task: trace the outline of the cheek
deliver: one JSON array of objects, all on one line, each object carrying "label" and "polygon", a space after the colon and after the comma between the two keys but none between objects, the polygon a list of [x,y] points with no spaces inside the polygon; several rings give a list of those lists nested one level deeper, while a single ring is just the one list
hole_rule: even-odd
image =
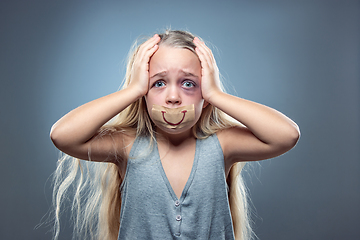
[{"label": "cheek", "polygon": [[159,105],[163,105],[163,104],[159,102],[160,97],[158,95],[151,92],[147,92],[149,93],[145,96],[145,100],[148,113],[151,119],[152,119],[152,108],[154,104]]},{"label": "cheek", "polygon": [[152,90],[150,90],[146,96],[147,104],[150,108],[151,108],[153,104],[161,105],[160,101],[162,97],[160,93]]},{"label": "cheek", "polygon": [[195,114],[197,119],[200,118],[200,114],[201,115],[203,110],[203,106],[204,100],[200,100],[198,104],[195,105]]},{"label": "cheek", "polygon": [[152,104],[150,100],[149,102],[149,98],[146,96],[148,95],[144,96],[146,108],[147,108],[147,111],[151,118],[151,108]]}]

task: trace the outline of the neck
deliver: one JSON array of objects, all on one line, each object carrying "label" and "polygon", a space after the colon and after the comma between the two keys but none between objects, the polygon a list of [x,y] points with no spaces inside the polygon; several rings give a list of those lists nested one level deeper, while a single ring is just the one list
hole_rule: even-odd
[{"label": "neck", "polygon": [[194,135],[192,133],[192,129],[190,129],[184,132],[176,134],[172,134],[165,132],[158,128],[157,131],[159,136],[158,141],[165,141],[171,145],[172,146],[176,147],[189,142],[190,141],[195,139]]}]

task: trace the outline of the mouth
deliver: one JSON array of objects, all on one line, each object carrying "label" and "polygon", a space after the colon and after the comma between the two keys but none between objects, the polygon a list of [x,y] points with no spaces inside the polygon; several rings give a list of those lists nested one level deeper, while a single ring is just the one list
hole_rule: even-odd
[{"label": "mouth", "polygon": [[195,113],[194,104],[175,108],[168,108],[163,106],[157,105],[154,104],[151,111],[152,119],[154,123],[168,129],[181,129],[187,127],[191,125],[195,119]]},{"label": "mouth", "polygon": [[179,122],[175,123],[169,122],[165,117],[165,115],[166,111],[161,111],[163,119],[166,123],[172,126],[176,126],[182,123],[185,118],[185,113],[186,115],[187,110],[184,110],[180,112],[183,113],[183,117],[182,118]]}]

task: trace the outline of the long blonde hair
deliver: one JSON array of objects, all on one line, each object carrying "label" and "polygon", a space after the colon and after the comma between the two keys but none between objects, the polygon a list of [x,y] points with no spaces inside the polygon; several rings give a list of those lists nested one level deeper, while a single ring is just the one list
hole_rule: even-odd
[{"label": "long blonde hair", "polygon": [[[54,181],[53,202],[55,211],[54,240],[58,238],[60,231],[60,209],[69,194],[73,194],[71,209],[74,231],[73,239],[77,237],[83,239],[116,240],[119,232],[121,199],[119,188],[123,179],[116,165],[112,163],[92,163],[89,148],[89,161],[84,161],[65,155],[59,159],[57,168],[54,175]],[[252,235],[250,224],[246,190],[241,174],[244,163],[235,163],[231,168],[228,178],[229,192],[229,200],[235,235],[236,240],[250,240]],[[118,131],[134,134],[135,136],[146,135],[155,140],[154,126],[147,112],[144,96],[130,105],[110,122],[102,127],[100,133],[97,137],[101,137],[107,134],[112,134]],[[196,138],[206,138],[224,128],[230,128],[240,124],[235,121],[219,109],[209,104],[203,111],[199,120],[193,128],[193,133]],[[167,30],[159,35],[161,39],[159,45],[188,49],[196,54],[193,40],[195,36],[186,31]],[[131,78],[131,70],[140,45],[135,43],[129,54],[123,89],[127,87]]]}]

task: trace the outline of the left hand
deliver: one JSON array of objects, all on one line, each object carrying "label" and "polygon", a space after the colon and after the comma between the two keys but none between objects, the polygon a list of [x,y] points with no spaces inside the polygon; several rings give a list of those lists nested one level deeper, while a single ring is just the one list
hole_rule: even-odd
[{"label": "left hand", "polygon": [[211,97],[218,92],[222,92],[219,74],[219,70],[216,64],[216,62],[211,50],[206,46],[204,42],[201,42],[196,36],[193,41],[196,46],[195,50],[200,60],[202,70],[201,89],[204,100],[210,102]]}]

